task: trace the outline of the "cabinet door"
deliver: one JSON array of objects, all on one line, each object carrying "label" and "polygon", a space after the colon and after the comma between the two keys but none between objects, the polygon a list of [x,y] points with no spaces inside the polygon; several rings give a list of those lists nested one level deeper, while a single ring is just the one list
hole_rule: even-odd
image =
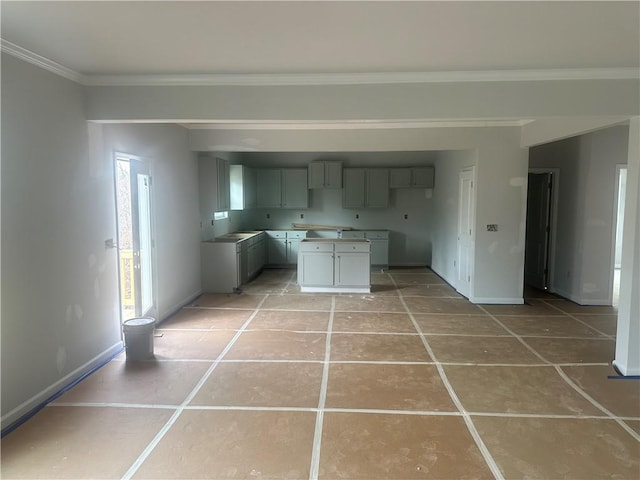
[{"label": "cabinet door", "polygon": [[333,161],[325,162],[324,181],[324,188],[342,188],[342,162]]},{"label": "cabinet door", "polygon": [[410,174],[412,173],[410,168],[394,168],[390,170],[390,188],[407,188],[411,186],[412,175]]},{"label": "cabinet door", "polygon": [[228,211],[230,208],[230,167],[228,161],[220,158],[216,158],[217,180],[217,192],[218,200],[217,211]]},{"label": "cabinet door", "polygon": [[363,253],[346,253],[342,252],[335,255],[335,277],[334,282],[335,286],[362,286],[366,287],[370,286],[370,265],[369,254]]},{"label": "cabinet door", "polygon": [[334,269],[333,254],[330,252],[315,253],[311,252],[305,252],[300,255],[300,260],[298,264],[298,283],[303,286],[332,286],[334,282]]},{"label": "cabinet door", "polygon": [[434,167],[425,167],[421,168],[412,168],[412,177],[411,186],[418,188],[433,188],[434,184]]},{"label": "cabinet door", "polygon": [[319,188],[323,188],[325,184],[325,166],[324,162],[311,162],[308,166],[308,188],[311,189]]},{"label": "cabinet door", "polygon": [[287,240],[284,238],[270,238],[267,242],[267,251],[268,263],[271,264],[281,265],[287,263]]},{"label": "cabinet door", "polygon": [[366,198],[366,206],[374,208],[385,208],[388,206],[389,190],[389,169],[367,169]]},{"label": "cabinet door", "polygon": [[371,265],[388,265],[388,240],[371,240]]},{"label": "cabinet door", "polygon": [[299,242],[301,242],[297,239],[287,239],[287,263],[291,264],[295,264],[298,262]]},{"label": "cabinet door", "polygon": [[198,161],[199,198],[199,203],[202,223],[207,225],[213,217],[213,213],[218,211],[217,182],[217,171],[214,159],[207,157],[200,157]]},{"label": "cabinet door", "polygon": [[257,207],[262,208],[281,208],[281,171],[278,169],[256,169],[257,195]]},{"label": "cabinet door", "polygon": [[361,208],[365,206],[365,169],[355,169],[349,168],[343,170],[343,208]]},{"label": "cabinet door", "polygon": [[303,169],[282,169],[282,208],[308,208],[307,170]]}]

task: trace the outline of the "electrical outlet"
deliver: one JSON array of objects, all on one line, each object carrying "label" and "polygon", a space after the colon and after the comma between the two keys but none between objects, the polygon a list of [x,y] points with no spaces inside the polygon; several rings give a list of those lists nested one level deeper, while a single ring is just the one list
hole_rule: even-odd
[{"label": "electrical outlet", "polygon": [[267,220],[268,219],[270,219],[270,215],[268,212],[266,215]]},{"label": "electrical outlet", "polygon": [[300,215],[300,219],[303,219],[304,218],[304,214],[301,213]]},{"label": "electrical outlet", "polygon": [[405,220],[408,219],[408,214],[404,214],[404,218]]},{"label": "electrical outlet", "polygon": [[359,214],[355,214],[355,218],[358,219],[359,219]]},{"label": "electrical outlet", "polygon": [[498,225],[496,224],[487,224],[486,229],[490,232],[497,232],[498,230]]}]

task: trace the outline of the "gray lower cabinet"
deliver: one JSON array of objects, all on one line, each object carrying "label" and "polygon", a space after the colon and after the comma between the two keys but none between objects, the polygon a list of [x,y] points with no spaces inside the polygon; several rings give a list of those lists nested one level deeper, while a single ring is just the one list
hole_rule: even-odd
[{"label": "gray lower cabinet", "polygon": [[364,239],[347,240],[343,239],[304,239],[300,244],[298,259],[298,282],[302,292],[341,292],[370,293],[370,242]]},{"label": "gray lower cabinet", "polygon": [[342,232],[342,238],[361,238],[368,239],[370,242],[371,256],[370,254],[371,265],[385,268],[388,267],[389,235],[389,230],[346,230]]},{"label": "gray lower cabinet", "polygon": [[267,263],[271,265],[295,265],[298,260],[298,251],[300,240],[306,237],[306,231],[294,230],[289,231],[285,230],[270,230],[265,232],[267,237]]}]

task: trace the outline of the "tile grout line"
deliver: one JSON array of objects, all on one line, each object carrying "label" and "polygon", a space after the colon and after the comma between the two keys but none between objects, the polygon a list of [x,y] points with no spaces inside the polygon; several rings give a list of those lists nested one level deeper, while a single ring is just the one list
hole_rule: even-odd
[{"label": "tile grout line", "polygon": [[250,316],[227,344],[223,350],[212,364],[203,375],[199,381],[183,401],[176,409],[172,415],[149,443],[138,457],[121,478],[129,480],[139,469],[158,444],[177,420],[185,409],[189,402],[193,399],[223,358],[228,352],[243,332],[244,328],[250,324],[258,312],[261,306],[266,300],[268,296],[266,294],[256,307]]},{"label": "tile grout line", "polygon": [[546,364],[552,365],[552,363],[546,359],[534,349],[523,340],[520,335],[517,334],[507,327],[492,314],[486,310],[484,306],[480,305],[476,306],[483,311],[492,319],[499,325],[515,338],[528,350],[532,353],[538,358]]},{"label": "tile grout line", "polygon": [[606,333],[596,328],[584,321],[578,318],[573,314],[568,312],[564,312],[563,310],[549,302],[543,299],[541,299],[542,302],[552,308],[577,321],[589,328],[602,335],[608,339],[612,339],[615,340],[615,336]]},{"label": "tile grout line", "polygon": [[[480,452],[487,466],[496,480],[505,480],[505,478],[481,437],[474,424],[471,417],[462,404],[449,381],[442,366],[439,362],[410,310],[402,294],[400,292],[399,297],[417,332],[421,333],[420,338],[428,354],[435,363],[436,368],[445,388],[454,404],[461,414],[463,420],[468,430]],[[393,277],[391,281],[395,284]]]},{"label": "tile grout line", "polygon": [[319,475],[320,459],[322,436],[325,405],[327,392],[330,363],[331,347],[331,339],[335,308],[335,296],[331,296],[331,307],[327,330],[325,348],[325,359],[324,364],[316,418],[309,475],[309,480],[317,480]]},{"label": "tile grout line", "polygon": [[636,433],[630,426],[619,417],[598,402],[581,388],[571,379],[567,375],[560,367],[556,365],[555,369],[561,378],[579,394],[594,406],[600,410],[617,423],[636,440],[640,442],[640,434]]},{"label": "tile grout line", "polygon": [[292,272],[289,276],[289,278],[287,282],[282,289],[279,295],[285,295],[288,289],[288,288],[292,281],[295,274],[297,273],[295,269],[294,268]]},{"label": "tile grout line", "polygon": [[[318,407],[272,406],[213,405],[187,405],[182,409],[193,411],[258,411],[297,412],[318,413]],[[460,417],[464,414],[458,411],[414,410],[384,409],[372,409],[325,407],[323,412],[342,413],[375,414],[410,415],[447,416]],[[564,414],[488,412],[477,411],[479,412],[468,412],[470,416],[487,417],[516,418],[570,419],[583,419],[612,420],[611,416],[606,414],[600,415],[578,415]],[[54,406],[58,407],[97,408],[128,408],[151,409],[178,409],[179,405],[134,404],[111,402],[99,403],[93,402],[62,402]],[[623,421],[640,421],[640,417],[626,416],[617,418]]]}]

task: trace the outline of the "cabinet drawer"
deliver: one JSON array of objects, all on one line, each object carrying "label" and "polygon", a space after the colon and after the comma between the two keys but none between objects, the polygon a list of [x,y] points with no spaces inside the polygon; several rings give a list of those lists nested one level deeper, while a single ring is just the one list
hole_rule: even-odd
[{"label": "cabinet drawer", "polygon": [[287,238],[292,239],[301,239],[306,238],[306,231],[288,231],[287,234]]},{"label": "cabinet drawer", "polygon": [[368,239],[388,239],[389,235],[389,231],[366,231],[364,236]]},{"label": "cabinet drawer", "polygon": [[341,239],[342,238],[365,238],[365,232],[361,231],[345,230],[346,231],[342,231]]},{"label": "cabinet drawer", "polygon": [[287,236],[287,231],[268,230],[268,231],[265,232],[269,238],[280,238],[285,239]]},{"label": "cabinet drawer", "polygon": [[361,252],[366,253],[370,251],[370,244],[367,242],[360,242],[356,243],[336,243],[335,248],[335,253],[346,253]]},{"label": "cabinet drawer", "polygon": [[307,242],[301,242],[299,247],[299,251],[308,252],[333,252],[333,243],[328,243],[330,242],[325,243]]}]

